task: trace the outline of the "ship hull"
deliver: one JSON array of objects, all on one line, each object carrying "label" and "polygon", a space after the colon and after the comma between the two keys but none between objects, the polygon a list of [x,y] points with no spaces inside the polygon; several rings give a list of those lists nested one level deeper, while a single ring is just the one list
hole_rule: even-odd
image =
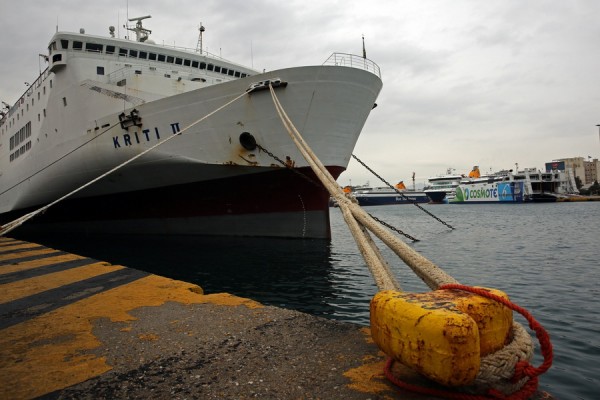
[{"label": "ship hull", "polygon": [[355,197],[360,206],[370,206],[387,205],[402,204],[425,203],[429,202],[428,196],[422,192],[415,193],[409,192],[402,196],[399,194],[390,194],[386,195],[380,194],[374,194],[364,195],[356,194]]},{"label": "ship hull", "polygon": [[[37,144],[19,161],[18,175],[3,174],[3,187],[11,187],[0,196],[0,218],[3,223],[63,196],[168,137],[174,138],[135,161],[75,194],[18,229],[31,231],[178,234],[205,234],[321,238],[330,238],[328,207],[329,195],[315,177],[281,123],[268,90],[247,94],[222,110],[212,114],[216,109],[244,93],[252,82],[278,77],[288,85],[277,89],[276,94],[290,118],[323,163],[336,178],[346,169],[353,149],[381,88],[381,79],[370,72],[346,67],[319,66],[292,68],[241,79],[153,101],[123,110],[121,101],[112,113],[105,114],[107,109],[95,111],[103,117],[86,116],[96,127],[79,136],[73,126],[65,125],[58,132],[69,132],[72,136],[43,149]],[[78,104],[87,113],[103,90],[91,90],[80,84],[65,96],[70,98],[77,97],[87,104]],[[245,147],[241,139],[242,134],[250,134],[263,149]],[[124,125],[118,115],[130,116],[133,109],[140,119]],[[295,166],[289,169],[279,163],[289,157]],[[61,116],[60,120],[69,123],[69,116]]]},{"label": "ship hull", "polygon": [[446,198],[447,192],[445,191],[437,191],[433,190],[427,191],[426,189],[425,193],[429,199],[430,202],[436,204],[441,204],[448,200]]},{"label": "ship hull", "polygon": [[524,182],[494,182],[489,184],[487,183],[461,184],[456,190],[456,195],[450,203],[453,204],[496,204],[523,203],[531,200],[525,194]]},{"label": "ship hull", "polygon": [[[58,233],[99,233],[122,234],[266,236],[277,237],[330,238],[329,217],[327,206],[329,195],[309,169],[290,170],[280,168],[255,174],[230,174],[228,178],[89,197],[70,199],[58,204],[45,213],[19,228],[21,232]],[[342,169],[335,168],[330,171],[336,177]],[[11,213],[3,217],[16,217],[18,213]],[[239,169],[244,167],[229,166],[225,169]]]}]

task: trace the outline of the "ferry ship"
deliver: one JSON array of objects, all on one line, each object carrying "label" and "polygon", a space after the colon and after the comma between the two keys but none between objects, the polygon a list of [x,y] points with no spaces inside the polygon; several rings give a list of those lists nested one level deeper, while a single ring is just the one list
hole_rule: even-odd
[{"label": "ferry ship", "polygon": [[456,190],[460,181],[465,177],[465,176],[454,173],[452,168],[448,168],[446,174],[429,177],[428,181],[429,185],[423,191],[428,197],[431,203],[437,204],[446,203],[454,198]]},{"label": "ferry ship", "polygon": [[429,202],[428,196],[422,191],[407,190],[403,182],[401,182],[395,185],[395,190],[389,187],[357,187],[352,191],[351,196],[355,198],[360,206],[365,206],[389,205],[400,204],[404,204],[425,203]]},{"label": "ferry ship", "polygon": [[320,66],[298,66],[266,72],[260,72],[197,49],[188,50],[155,44],[149,37],[151,31],[141,24],[148,16],[131,19],[136,40],[116,38],[113,26],[106,37],[79,33],[58,32],[49,40],[48,66],[13,105],[3,109],[0,121],[0,223],[5,223],[60,198],[171,136],[174,138],[54,206],[17,229],[41,232],[93,232],[131,234],[198,234],[330,238],[328,195],[292,142],[275,109],[269,86],[273,86],[279,101],[304,138],[336,179],[347,167],[354,147],[383,85],[378,65],[363,56],[334,53]]},{"label": "ferry ship", "polygon": [[455,196],[449,203],[454,204],[493,203],[553,202],[577,193],[573,175],[567,171],[556,170],[543,172],[535,168],[526,168],[521,171],[505,170],[490,174],[480,175],[478,168],[475,166],[469,177],[461,180],[456,190]]}]

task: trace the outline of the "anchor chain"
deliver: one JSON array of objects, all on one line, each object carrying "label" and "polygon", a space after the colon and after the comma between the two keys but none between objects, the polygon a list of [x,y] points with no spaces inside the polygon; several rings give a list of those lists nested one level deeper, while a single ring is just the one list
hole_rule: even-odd
[{"label": "anchor chain", "polygon": [[376,221],[390,229],[400,234],[413,241],[413,242],[417,242],[420,240],[406,233],[382,220],[376,217],[369,213],[367,214]]},{"label": "anchor chain", "polygon": [[305,175],[291,167],[288,167],[284,161],[280,158],[262,146],[260,144],[256,143],[256,147],[260,150],[264,152],[271,157],[284,166],[289,169],[293,172],[309,182],[322,190],[326,190],[324,187],[309,177]]},{"label": "anchor chain", "polygon": [[[361,160],[356,156],[352,153],[352,157],[378,178],[389,187],[394,190],[404,198],[404,199],[409,200],[405,195],[379,175],[369,167]],[[417,202],[413,202],[414,205],[430,216],[449,228],[453,230],[455,229],[454,227],[442,220],[430,212],[421,207]]]},{"label": "anchor chain", "polygon": [[[382,225],[398,233],[415,242],[420,241],[414,237],[410,235],[382,220],[369,214],[374,220],[378,222]],[[261,150],[284,166],[288,167],[285,162],[280,158],[259,144],[257,142],[256,146]],[[307,176],[297,171],[293,168],[289,168],[294,172],[310,182],[321,189],[326,190],[324,187],[314,180]]]}]

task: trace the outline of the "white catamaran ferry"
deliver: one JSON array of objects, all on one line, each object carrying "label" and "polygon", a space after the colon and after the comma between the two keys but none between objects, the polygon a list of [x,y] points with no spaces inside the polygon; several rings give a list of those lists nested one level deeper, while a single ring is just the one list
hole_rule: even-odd
[{"label": "white catamaran ferry", "polygon": [[498,203],[548,202],[554,202],[563,197],[578,193],[576,189],[573,175],[568,172],[556,170],[543,172],[535,168],[526,168],[521,171],[505,170],[494,173],[479,176],[478,168],[476,177],[463,178],[456,189],[455,196],[449,204]]},{"label": "white catamaran ferry", "polygon": [[80,232],[239,235],[326,238],[330,236],[328,196],[291,140],[276,111],[269,88],[272,83],[277,97],[301,135],[336,179],[346,168],[355,145],[382,86],[379,67],[366,57],[334,53],[322,65],[287,68],[263,73],[203,52],[157,45],[148,38],[151,31],[141,25],[147,17],[134,18],[136,41],[115,38],[112,26],[107,37],[76,33],[57,32],[49,42],[48,67],[13,105],[3,108],[0,118],[0,220],[3,224],[59,198],[171,136],[178,136],[52,207],[18,228],[50,232]]}]

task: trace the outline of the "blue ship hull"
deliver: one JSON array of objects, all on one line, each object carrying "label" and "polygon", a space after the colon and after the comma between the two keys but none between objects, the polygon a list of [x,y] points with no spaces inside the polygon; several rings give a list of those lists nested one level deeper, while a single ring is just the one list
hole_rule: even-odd
[{"label": "blue ship hull", "polygon": [[356,194],[355,197],[360,205],[363,206],[392,205],[397,204],[428,203],[430,201],[427,195],[422,192],[412,193],[410,192],[403,195],[397,194],[381,195],[383,194]]}]

